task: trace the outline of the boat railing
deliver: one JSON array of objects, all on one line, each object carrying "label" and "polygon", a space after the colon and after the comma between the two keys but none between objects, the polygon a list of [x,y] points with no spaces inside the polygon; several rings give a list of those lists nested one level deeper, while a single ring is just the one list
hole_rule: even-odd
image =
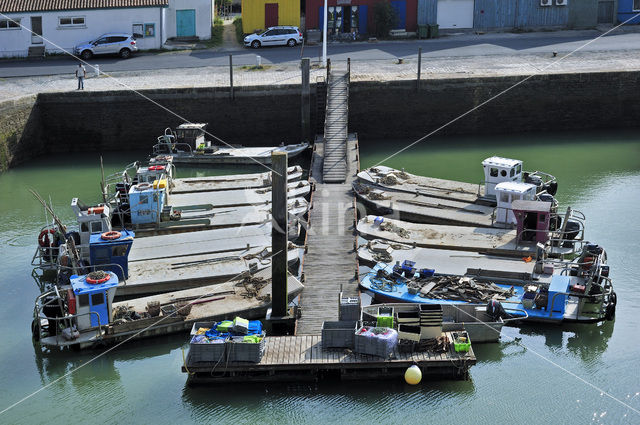
[{"label": "boat railing", "polygon": [[564,295],[576,298],[587,299],[593,300],[596,299],[602,299],[604,302],[604,297],[606,296],[608,297],[612,295],[613,289],[610,279],[602,277],[609,282],[609,285],[606,285],[602,288],[606,290],[599,294],[583,294],[572,292],[555,292],[551,299],[549,317],[552,317],[553,311],[553,307],[555,303],[557,296]]},{"label": "boat railing", "polygon": [[[170,144],[164,143],[158,143],[153,146],[153,155],[168,154],[173,154],[175,150],[189,153],[193,153],[193,149],[191,145],[187,143],[181,142],[179,143],[174,143]],[[184,146],[187,149],[183,149]]]},{"label": "boat railing", "polygon": [[525,171],[525,173],[528,173],[528,176],[536,176],[541,178],[543,182],[543,184],[547,184],[551,182],[556,181],[556,177],[548,173],[536,170],[536,171],[531,172]]},{"label": "boat railing", "polygon": [[[58,303],[61,309],[62,314],[62,306],[60,303],[60,296],[57,286],[53,289],[43,293],[36,297],[34,309],[34,318],[39,324],[40,319],[45,318],[50,323],[51,321],[56,322],[66,321],[71,329],[73,323],[73,319],[86,316],[96,316],[98,324],[95,328],[96,332],[96,336],[102,336],[101,330],[102,324],[99,313],[95,311],[90,311],[85,313],[75,314],[65,314],[64,316],[56,317],[52,317],[46,316],[43,312],[44,307]],[[43,302],[44,297],[53,296],[57,296],[49,302]],[[38,324],[38,331],[41,332],[41,328]],[[40,337],[42,337],[40,332]]]},{"label": "boat railing", "polygon": [[506,323],[514,321],[526,320],[529,316],[528,312],[526,310],[522,309],[508,307],[504,307],[504,310],[508,312],[509,311],[515,311],[520,312],[524,314],[524,317],[521,317],[521,316],[503,319],[503,322]]}]

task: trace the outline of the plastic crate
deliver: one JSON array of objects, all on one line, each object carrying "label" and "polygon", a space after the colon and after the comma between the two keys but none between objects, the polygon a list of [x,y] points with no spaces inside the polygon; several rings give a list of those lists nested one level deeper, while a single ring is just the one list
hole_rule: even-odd
[{"label": "plastic crate", "polygon": [[339,303],[339,321],[356,321],[360,319],[360,297],[343,297],[341,292],[340,294]]},{"label": "plastic crate", "polygon": [[364,327],[357,331],[354,337],[354,351],[358,353],[372,355],[384,358],[389,358],[392,354],[398,342],[397,332],[393,329],[385,328],[389,332],[393,333],[389,339],[377,338],[359,334],[362,330],[368,328]]},{"label": "plastic crate", "polygon": [[206,322],[194,322],[190,334],[192,336],[196,335],[197,332],[199,328],[207,328],[211,329],[214,323],[217,323],[215,322],[210,321]]},{"label": "plastic crate", "polygon": [[354,338],[358,322],[356,321],[324,321],[322,327],[322,345],[323,349],[334,348],[354,348]]},{"label": "plastic crate", "polygon": [[404,324],[398,324],[398,338],[401,340],[408,340],[416,342],[419,342],[421,338],[421,326],[415,326]]},{"label": "plastic crate", "polygon": [[223,341],[218,343],[206,343],[202,344],[198,343],[191,343],[188,356],[192,362],[217,362],[225,359],[226,349],[227,343]]},{"label": "plastic crate", "polygon": [[455,352],[468,352],[471,346],[471,342],[467,332],[463,331],[461,332],[456,332],[452,333],[453,340]]},{"label": "plastic crate", "polygon": [[[248,362],[259,363],[264,353],[266,341],[265,338],[265,334],[263,331],[262,336],[262,341],[258,343],[238,342],[237,340],[231,339],[226,342],[227,357],[229,362]],[[245,337],[236,337],[240,339]]]}]

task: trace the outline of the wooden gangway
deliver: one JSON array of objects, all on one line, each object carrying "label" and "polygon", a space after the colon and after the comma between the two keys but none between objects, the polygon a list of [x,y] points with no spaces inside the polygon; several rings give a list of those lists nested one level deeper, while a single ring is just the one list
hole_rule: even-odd
[{"label": "wooden gangway", "polygon": [[321,139],[317,140],[314,149],[310,175],[315,182],[315,190],[312,195],[312,209],[309,214],[309,226],[307,232],[307,250],[303,263],[304,282],[305,288],[301,297],[302,316],[297,324],[297,335],[319,335],[323,321],[338,321],[338,299],[341,288],[345,296],[357,296],[358,281],[356,277],[357,263],[355,251],[355,207],[351,184],[358,170],[358,144],[356,135],[350,134],[347,141],[348,172],[344,183],[328,183],[323,180],[322,167],[324,163],[324,144]]},{"label": "wooden gangway", "polygon": [[328,80],[324,135],[323,176],[323,181],[327,183],[340,183],[345,181],[350,171],[347,153],[348,123],[349,77],[349,71],[341,71],[333,69],[330,73]]},{"label": "wooden gangway", "polygon": [[[457,353],[451,344],[448,351],[442,353],[424,352],[400,353],[397,348],[389,359],[375,356],[355,353],[350,350],[340,349],[323,349],[320,335],[268,337],[265,340],[265,351],[259,363],[235,362],[227,362],[223,355],[214,362],[195,362],[188,356],[181,370],[189,375],[188,382],[193,383],[227,383],[234,382],[315,381],[321,378],[332,376],[343,380],[366,379],[378,379],[382,377],[401,377],[409,366],[416,364],[421,368],[424,376],[444,378],[466,379],[469,367],[477,362],[473,351]],[[447,337],[452,340],[451,333],[446,333]]]}]

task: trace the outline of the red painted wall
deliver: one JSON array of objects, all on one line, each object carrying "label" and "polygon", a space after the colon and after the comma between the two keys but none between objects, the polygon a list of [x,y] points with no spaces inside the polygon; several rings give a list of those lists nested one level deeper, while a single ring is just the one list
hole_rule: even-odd
[{"label": "red painted wall", "polygon": [[[319,27],[319,8],[324,5],[324,0],[306,0],[306,29],[323,29]],[[411,32],[417,31],[417,0],[406,0],[406,31]],[[372,33],[374,28],[373,9],[374,4],[382,0],[351,0],[351,6],[368,5],[367,22],[368,33]],[[328,0],[328,7],[334,6],[338,6],[337,0]]]}]

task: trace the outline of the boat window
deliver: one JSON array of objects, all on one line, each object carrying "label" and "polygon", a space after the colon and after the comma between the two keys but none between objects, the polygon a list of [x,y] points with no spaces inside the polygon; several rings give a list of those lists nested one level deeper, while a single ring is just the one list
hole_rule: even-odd
[{"label": "boat window", "polygon": [[89,230],[89,228],[88,223],[84,222],[82,222],[80,226],[80,231],[83,232],[88,232]]},{"label": "boat window", "polygon": [[91,295],[91,305],[94,306],[100,305],[104,303],[104,295],[101,291],[100,293],[96,293]]},{"label": "boat window", "polygon": [[501,176],[504,177],[507,175],[506,169],[505,171],[504,169],[500,171]]},{"label": "boat window", "polygon": [[143,196],[141,193],[139,204],[148,204],[149,200],[149,199],[148,195],[144,194]]},{"label": "boat window", "polygon": [[[111,261],[110,252],[111,252],[109,247],[96,247],[94,250],[95,265],[102,264],[109,264]],[[92,264],[94,263],[92,260]]]},{"label": "boat window", "polygon": [[493,177],[497,177],[498,175],[498,169],[496,168],[491,168],[490,171],[490,176]]},{"label": "boat window", "polygon": [[84,307],[89,306],[89,295],[87,294],[82,294],[77,297],[77,301],[78,307]]},{"label": "boat window", "polygon": [[155,193],[153,195],[153,202],[156,203],[158,202],[158,195],[159,194]]},{"label": "boat window", "polygon": [[521,172],[521,164],[517,164],[519,165],[516,165],[516,174],[520,174]]},{"label": "boat window", "polygon": [[500,201],[504,203],[508,203],[509,201],[509,195],[506,193],[501,193],[500,197]]},{"label": "boat window", "polygon": [[91,225],[91,232],[94,233],[98,233],[102,232],[102,223],[98,221],[96,222],[92,222]]},{"label": "boat window", "polygon": [[511,168],[510,171],[510,177],[514,177],[515,173],[515,169],[513,168]]},{"label": "boat window", "polygon": [[112,256],[114,257],[118,257],[126,255],[127,251],[127,245],[120,245],[118,246],[114,246],[112,249]]}]

